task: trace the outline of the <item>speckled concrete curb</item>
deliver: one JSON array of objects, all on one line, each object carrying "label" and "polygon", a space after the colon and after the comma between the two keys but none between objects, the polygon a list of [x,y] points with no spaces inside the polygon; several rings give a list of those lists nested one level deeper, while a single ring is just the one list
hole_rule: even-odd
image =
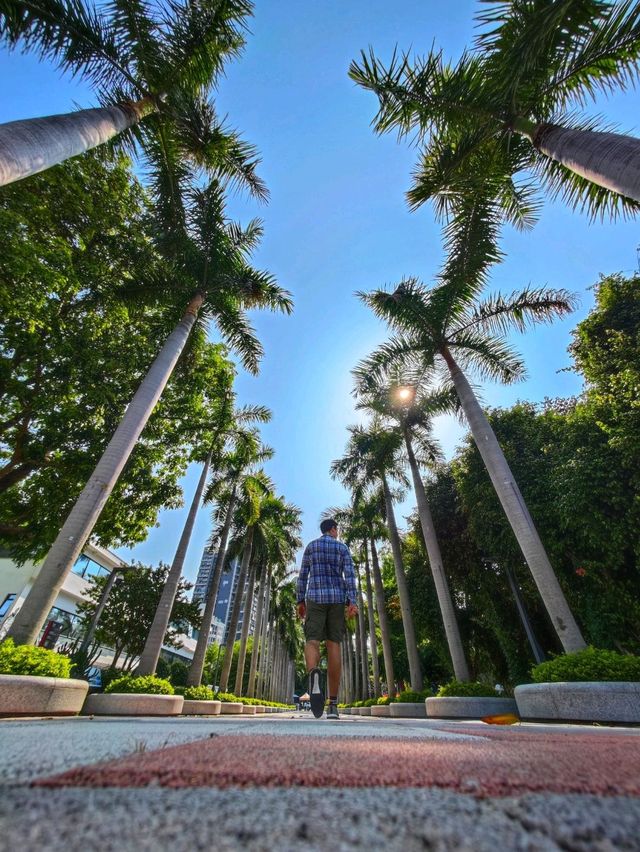
[{"label": "speckled concrete curb", "polygon": [[552,683],[526,684],[516,687],[515,696],[520,716],[524,719],[565,720],[588,722],[640,723],[640,682],[562,682]]},{"label": "speckled concrete curb", "polygon": [[68,716],[78,714],[82,708],[90,685],[85,680],[21,675],[0,675],[0,716],[10,717],[51,715],[52,716]]}]

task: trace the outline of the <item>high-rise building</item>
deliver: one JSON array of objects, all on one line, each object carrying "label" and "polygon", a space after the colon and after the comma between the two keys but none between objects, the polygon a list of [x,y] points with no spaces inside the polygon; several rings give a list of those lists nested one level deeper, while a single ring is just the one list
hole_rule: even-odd
[{"label": "high-rise building", "polygon": [[[219,624],[224,625],[224,643],[227,638],[227,627],[236,597],[240,570],[240,560],[236,557],[229,562],[225,571],[221,576],[214,611],[214,623],[219,622],[216,626],[216,638],[210,636],[210,641],[221,641]],[[217,558],[217,552],[204,550],[193,592],[193,600],[198,599],[204,601],[213,575]],[[240,639],[244,616],[244,606],[241,606],[235,639]],[[255,596],[252,608],[250,629],[254,627],[255,613]],[[242,591],[246,593],[247,583]]]}]

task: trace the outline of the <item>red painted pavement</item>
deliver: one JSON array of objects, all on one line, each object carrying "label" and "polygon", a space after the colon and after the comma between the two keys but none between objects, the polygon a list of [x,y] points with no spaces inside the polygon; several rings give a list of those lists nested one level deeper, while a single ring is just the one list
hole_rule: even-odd
[{"label": "red painted pavement", "polygon": [[482,797],[514,795],[531,792],[583,793],[640,796],[640,737],[625,735],[538,734],[491,729],[487,738],[477,736],[470,740],[388,739],[384,738],[247,735],[213,736],[206,740],[140,754],[97,765],[81,767],[33,783],[38,787],[141,787],[152,785],[172,788],[249,786],[370,787],[441,787]]}]

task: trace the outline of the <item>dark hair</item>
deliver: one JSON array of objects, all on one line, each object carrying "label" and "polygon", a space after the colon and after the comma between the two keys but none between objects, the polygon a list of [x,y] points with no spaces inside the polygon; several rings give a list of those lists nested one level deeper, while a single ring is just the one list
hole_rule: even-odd
[{"label": "dark hair", "polygon": [[321,533],[326,534],[331,530],[337,526],[337,522],[332,518],[328,518],[321,521],[320,527]]}]

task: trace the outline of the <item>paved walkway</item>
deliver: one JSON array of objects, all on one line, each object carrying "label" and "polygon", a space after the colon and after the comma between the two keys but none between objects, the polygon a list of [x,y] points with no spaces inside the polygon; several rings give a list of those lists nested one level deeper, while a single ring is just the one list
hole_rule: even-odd
[{"label": "paved walkway", "polygon": [[640,729],[527,725],[499,728],[479,724],[347,717],[338,722],[316,721],[307,714],[292,713],[275,716],[168,719],[73,719],[0,722],[0,850],[80,852],[86,850],[225,850],[362,849],[374,847],[409,850],[640,850]]}]

